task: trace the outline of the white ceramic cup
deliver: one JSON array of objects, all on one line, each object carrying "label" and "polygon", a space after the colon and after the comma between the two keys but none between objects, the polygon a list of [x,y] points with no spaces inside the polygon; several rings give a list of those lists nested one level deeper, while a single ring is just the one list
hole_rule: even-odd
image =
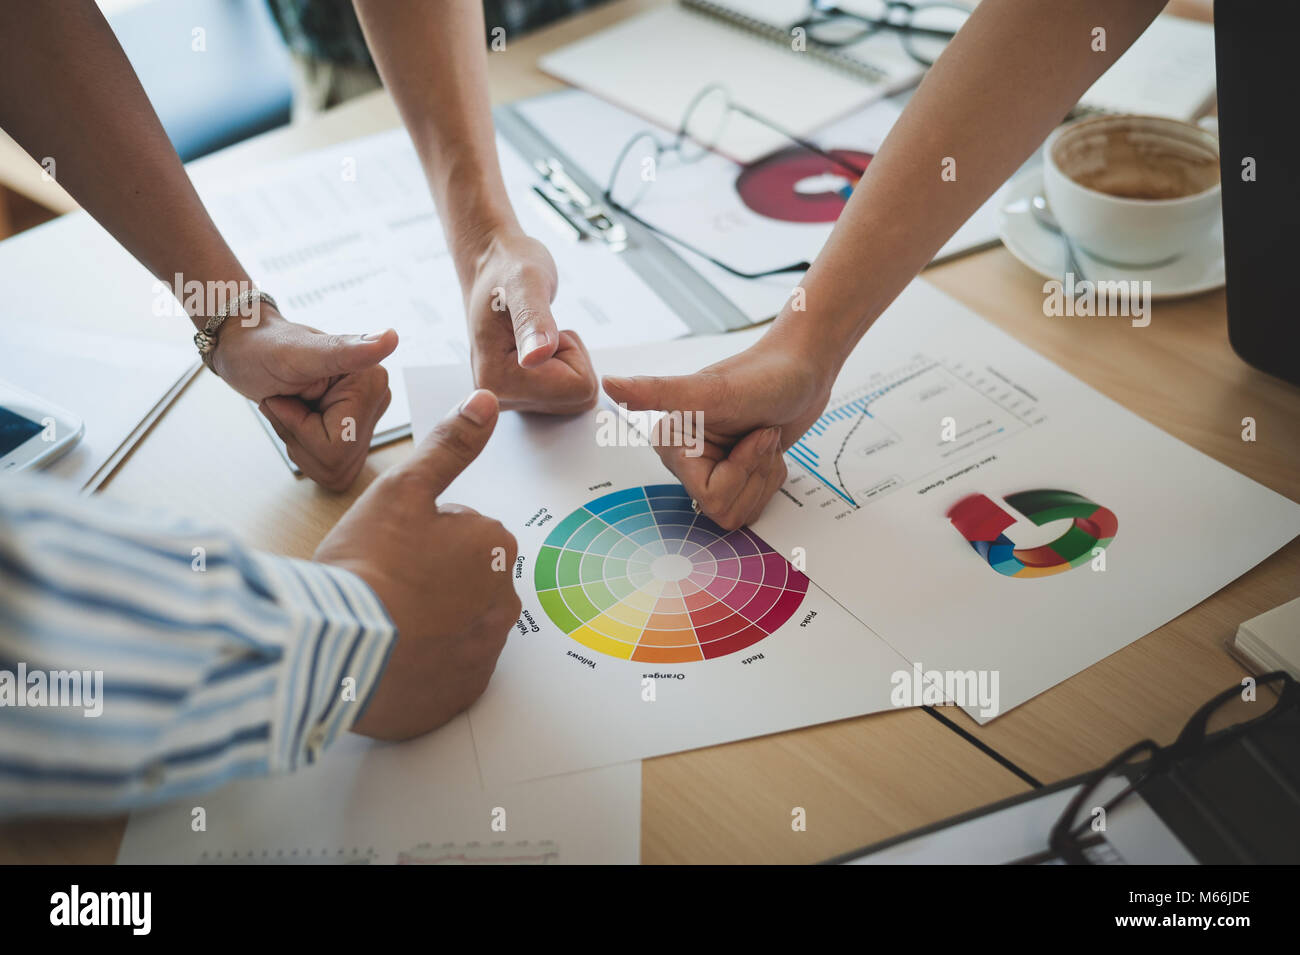
[{"label": "white ceramic cup", "polygon": [[[1152,265],[1173,260],[1200,244],[1219,218],[1218,141],[1212,133],[1192,123],[1158,117],[1105,115],[1085,118],[1057,128],[1044,143],[1044,194],[1059,225],[1081,248],[1098,258],[1126,266]],[[1213,183],[1194,192],[1172,198],[1132,198],[1091,187],[1080,182],[1142,181],[1144,175],[1156,186],[1171,187],[1181,173],[1195,182],[1208,178],[1206,160],[1213,159]]]}]

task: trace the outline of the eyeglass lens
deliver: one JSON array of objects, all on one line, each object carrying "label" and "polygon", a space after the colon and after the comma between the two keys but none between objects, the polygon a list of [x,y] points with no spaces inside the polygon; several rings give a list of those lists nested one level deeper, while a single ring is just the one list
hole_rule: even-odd
[{"label": "eyeglass lens", "polygon": [[720,86],[712,86],[699,93],[688,107],[681,124],[678,146],[682,162],[693,162],[715,150],[732,118],[731,99],[726,89]]},{"label": "eyeglass lens", "polygon": [[662,150],[655,136],[649,132],[644,132],[633,138],[626,146],[614,171],[609,190],[610,197],[614,203],[627,209],[633,209],[644,197],[658,177]]}]

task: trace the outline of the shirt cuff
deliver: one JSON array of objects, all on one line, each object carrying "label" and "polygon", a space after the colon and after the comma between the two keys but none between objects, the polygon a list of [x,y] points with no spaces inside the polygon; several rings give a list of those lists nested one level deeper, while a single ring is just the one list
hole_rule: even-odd
[{"label": "shirt cuff", "polygon": [[253,557],[268,589],[289,618],[289,633],[284,644],[281,674],[272,714],[270,772],[289,772],[316,761],[322,752],[359,719],[379,681],[397,637],[396,627],[372,589],[358,576],[338,567],[259,553]]}]

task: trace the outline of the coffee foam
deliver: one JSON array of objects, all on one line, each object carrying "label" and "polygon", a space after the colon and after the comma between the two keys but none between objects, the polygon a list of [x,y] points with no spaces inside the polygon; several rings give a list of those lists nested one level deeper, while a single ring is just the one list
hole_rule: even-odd
[{"label": "coffee foam", "polygon": [[1075,135],[1062,137],[1053,148],[1053,159],[1064,174],[1084,187],[1121,198],[1145,200],[1169,200],[1195,195],[1211,188],[1219,181],[1218,155],[1203,141],[1195,141],[1195,131],[1175,127],[1156,128],[1119,125],[1101,125],[1093,129],[1082,128]]}]

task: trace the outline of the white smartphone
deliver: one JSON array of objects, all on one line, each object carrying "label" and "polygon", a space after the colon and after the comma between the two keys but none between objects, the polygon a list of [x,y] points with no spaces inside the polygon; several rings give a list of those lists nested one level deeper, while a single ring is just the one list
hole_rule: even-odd
[{"label": "white smartphone", "polygon": [[0,382],[0,473],[45,467],[73,448],[84,434],[84,424],[80,419],[61,408],[4,382]]}]

